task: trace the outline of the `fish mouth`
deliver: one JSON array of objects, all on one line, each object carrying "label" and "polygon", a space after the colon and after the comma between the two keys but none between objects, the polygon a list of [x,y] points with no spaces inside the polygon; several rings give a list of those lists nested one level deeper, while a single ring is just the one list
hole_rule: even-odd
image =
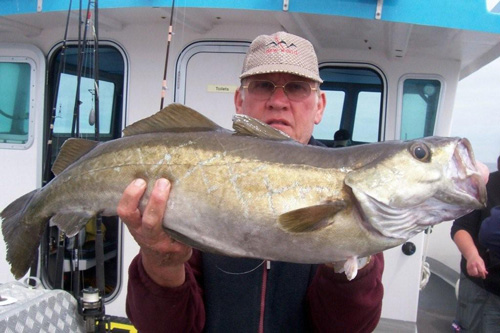
[{"label": "fish mouth", "polygon": [[461,195],[463,200],[479,209],[485,207],[487,198],[485,182],[476,162],[474,156],[471,145],[468,139],[462,137],[458,142],[453,154],[448,170],[455,186],[455,190],[458,195]]}]

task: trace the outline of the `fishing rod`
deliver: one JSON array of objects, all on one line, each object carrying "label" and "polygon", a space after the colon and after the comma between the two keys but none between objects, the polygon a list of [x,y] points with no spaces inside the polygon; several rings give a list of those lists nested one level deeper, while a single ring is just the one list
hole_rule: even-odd
[{"label": "fishing rod", "polygon": [[[102,217],[100,214],[96,216],[96,233],[94,242],[95,246],[96,272],[96,282],[98,291],[101,296],[101,300],[99,304],[99,311],[95,311],[95,319],[98,319],[98,331],[100,332],[104,331],[104,321],[103,319],[105,313],[103,300],[105,295],[105,282],[104,259],[104,236],[102,230]],[[94,0],[94,68],[94,101],[95,133],[95,140],[99,142],[99,100],[100,102],[99,93],[99,45],[98,0]]]},{"label": "fishing rod", "polygon": [[71,137],[79,137],[80,133],[79,134],[80,127],[79,123],[80,109],[80,105],[83,103],[80,99],[80,91],[81,81],[83,66],[83,55],[86,50],[87,42],[87,33],[90,20],[91,16],[90,11],[90,7],[92,0],[88,1],[85,24],[84,32],[83,33],[83,38],[81,34],[82,16],[81,14],[82,10],[82,0],[80,0],[79,14],[78,35],[78,45],[77,68],[77,79],[75,99]]},{"label": "fishing rod", "polygon": [[82,0],[79,1],[78,25],[78,36],[77,59],[77,88],[75,94],[75,98],[73,116],[71,131],[71,137],[75,137],[75,134],[78,133],[79,113],[80,98],[79,97],[80,93],[79,92],[79,88],[81,72],[81,57],[82,49],[81,42],[82,38],[81,34],[82,14]]},{"label": "fishing rod", "polygon": [[98,0],[94,0],[94,22],[93,26],[94,36],[94,73],[93,71],[94,77],[94,114],[95,124],[94,122],[95,130],[95,141],[99,141],[99,99],[100,101],[99,94],[99,36],[98,13]]},{"label": "fishing rod", "polygon": [[167,80],[166,82],[167,75],[167,71],[169,55],[170,46],[173,33],[173,20],[175,4],[175,0],[172,0],[172,4],[171,8],[170,19],[168,34],[166,53],[164,71],[163,75],[162,88],[161,94],[160,109],[163,109],[165,95],[167,90]]},{"label": "fishing rod", "polygon": [[[94,241],[96,289],[92,288],[86,288],[82,290],[82,294],[80,297],[80,290],[75,289],[75,294],[82,306],[80,308],[81,314],[86,322],[87,327],[93,327],[92,331],[101,332],[105,332],[105,309],[104,305],[105,287],[104,256],[104,237],[102,227],[103,224],[101,215],[99,213],[91,223],[95,222],[95,237]],[[93,94],[94,104],[90,116],[89,123],[94,125],[94,140],[99,142],[100,138],[99,120],[100,116],[99,101],[100,103],[99,84],[99,11],[98,0],[89,0],[89,5],[87,11],[87,23],[86,28],[91,24],[93,35],[93,69],[94,89]],[[94,17],[91,23],[91,17],[90,8],[93,3]]]},{"label": "fishing rod", "polygon": [[[90,9],[92,4],[94,4],[94,14],[95,12],[96,1],[89,0],[87,4],[86,18],[84,23],[82,20],[82,0],[80,0],[79,13],[78,36],[77,74],[77,78],[73,118],[71,133],[71,137],[80,137],[80,107],[82,103],[80,99],[80,94],[84,63],[86,58],[88,45],[87,35],[92,16]],[[79,263],[80,243],[78,233],[73,239],[73,248],[72,259],[73,261],[71,278],[73,294],[76,298],[80,297],[81,285]],[[96,256],[96,273],[99,276],[98,283],[103,288],[99,288],[104,293],[103,253],[102,234],[101,231],[100,244],[95,246]],[[98,115],[99,107],[98,86],[95,82],[95,87],[96,91],[94,100],[97,106],[94,112]],[[94,51],[97,47],[98,41],[94,34]],[[94,64],[94,76],[98,69],[98,65]],[[81,26],[85,23],[83,37],[81,31]],[[99,136],[97,127],[96,140]],[[96,51],[94,54],[94,61],[96,56]],[[95,118],[98,122],[98,116]],[[99,222],[99,231],[101,226]]]},{"label": "fishing rod", "polygon": [[[82,0],[80,0],[79,4],[78,27],[77,75],[77,79],[75,97],[73,118],[71,132],[71,137],[79,137],[79,132],[80,126],[79,122],[81,101],[80,100],[80,88],[83,63],[83,53],[85,50],[87,27],[89,19],[89,14],[87,8],[87,16],[85,22],[85,27],[83,37],[81,33],[82,17]],[[79,234],[76,234],[73,238],[73,247],[71,260],[73,264],[71,267],[71,280],[73,295],[75,298],[79,297],[80,288],[79,251]],[[90,6],[90,0],[89,0],[88,7]]]},{"label": "fishing rod", "polygon": [[[61,77],[65,67],[67,46],[67,39],[70,17],[72,4],[72,0],[70,0],[67,15],[65,29],[60,56],[58,69],[55,78],[55,87],[53,95],[53,100],[51,112],[49,119],[49,126],[47,136],[45,160],[43,167],[43,175],[42,180],[44,186],[51,178],[51,167],[53,143],[53,139],[54,125],[56,116],[57,102]],[[54,288],[62,288],[62,280],[64,259],[65,241],[65,236],[59,231],[58,239],[56,241],[56,263],[54,281]],[[31,274],[36,274],[38,267],[37,268],[38,260],[34,260],[31,270]]]},{"label": "fishing rod", "polygon": [[63,72],[66,59],[67,41],[68,30],[72,4],[72,0],[70,0],[67,15],[65,29],[60,56],[58,70],[55,76],[55,84],[51,114],[49,120],[49,126],[47,136],[46,159],[43,168],[43,180],[44,184],[48,182],[51,177],[50,173],[52,149],[52,143],[54,127],[54,124],[56,116],[57,100],[58,96],[61,77]]}]

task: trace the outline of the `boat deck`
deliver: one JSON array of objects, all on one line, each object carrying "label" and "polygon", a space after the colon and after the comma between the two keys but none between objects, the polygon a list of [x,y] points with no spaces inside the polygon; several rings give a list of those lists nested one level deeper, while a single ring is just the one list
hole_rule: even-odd
[{"label": "boat deck", "polygon": [[375,331],[376,333],[397,332],[403,333],[426,332],[450,332],[452,329],[451,325],[454,318],[457,301],[454,287],[435,274],[431,274],[429,281],[425,288],[420,292],[416,328],[414,323],[405,322],[387,319],[382,319]]}]

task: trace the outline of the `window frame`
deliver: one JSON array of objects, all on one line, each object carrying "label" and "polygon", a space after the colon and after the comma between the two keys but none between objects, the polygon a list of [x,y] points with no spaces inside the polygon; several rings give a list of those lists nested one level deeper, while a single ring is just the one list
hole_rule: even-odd
[{"label": "window frame", "polygon": [[409,79],[414,80],[432,80],[439,81],[441,85],[436,110],[436,115],[433,128],[432,135],[436,135],[436,129],[439,123],[444,101],[443,100],[443,96],[445,96],[446,85],[446,81],[441,75],[433,74],[422,74],[408,73],[401,76],[398,82],[397,95],[396,127],[395,132],[395,138],[401,139],[401,135],[403,122],[403,109],[404,89],[404,85],[405,81]]},{"label": "window frame", "polygon": [[37,71],[37,64],[35,60],[27,56],[0,56],[0,62],[5,63],[27,63],[30,67],[29,107],[28,128],[27,140],[23,143],[9,142],[0,142],[0,149],[5,149],[26,150],[30,148],[33,144],[35,137],[35,133],[36,93]]},{"label": "window frame", "polygon": [[[386,115],[388,87],[387,80],[384,72],[377,66],[369,63],[338,62],[324,62],[319,65],[320,76],[322,70],[329,68],[341,68],[365,70],[373,71],[379,78],[381,82],[381,92],[380,111],[378,129],[378,136],[377,141],[384,141],[386,132],[386,121],[387,113]],[[334,131],[331,139],[327,139],[315,138],[329,146],[333,145],[333,135]],[[343,114],[341,118],[340,128],[343,128]],[[345,103],[349,101],[344,100],[343,112],[346,108]],[[361,144],[365,142],[352,142],[355,144]],[[374,91],[369,89],[361,91]],[[353,125],[355,121],[355,115],[354,113]],[[323,87],[321,91],[327,91]],[[358,97],[356,96],[356,101]]]}]

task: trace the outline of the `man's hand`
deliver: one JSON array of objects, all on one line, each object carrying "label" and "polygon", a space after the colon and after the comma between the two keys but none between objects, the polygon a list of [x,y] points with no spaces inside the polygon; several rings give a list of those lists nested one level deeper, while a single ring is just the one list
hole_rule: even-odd
[{"label": "man's hand", "polygon": [[478,253],[474,255],[472,255],[468,258],[466,258],[467,260],[467,267],[466,265],[467,272],[470,276],[475,277],[479,277],[483,279],[485,279],[488,273],[487,271],[483,260]]},{"label": "man's hand", "polygon": [[141,249],[143,267],[152,280],[161,286],[174,287],[182,285],[185,280],[185,271],[184,264],[191,256],[192,252],[192,248],[176,241],[169,237],[162,227],[162,222],[164,215],[170,190],[170,184],[167,180],[162,178],[157,180],[143,214],[139,209],[139,203],[147,188],[146,183],[143,179],[136,179],[128,186],[122,196],[117,208],[118,215],[127,226],[131,234],[139,245]]},{"label": "man's hand", "polygon": [[457,231],[453,237],[453,239],[462,255],[466,259],[467,263],[466,269],[469,276],[476,277],[480,277],[484,279],[488,273],[483,260],[480,256],[471,235],[465,230],[462,229]]}]

